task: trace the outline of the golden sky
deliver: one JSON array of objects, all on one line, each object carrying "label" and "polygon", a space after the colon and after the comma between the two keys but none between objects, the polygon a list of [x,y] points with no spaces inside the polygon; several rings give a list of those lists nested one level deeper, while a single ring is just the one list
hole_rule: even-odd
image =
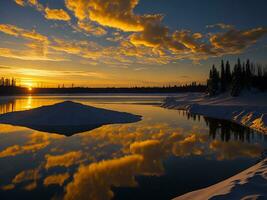
[{"label": "golden sky", "polygon": [[[239,0],[231,5],[229,0],[216,3],[206,0],[201,3],[197,0],[193,5],[191,1],[170,1],[156,0],[152,2],[141,0],[63,0],[56,1],[48,0],[5,0],[0,2],[0,72],[2,76],[15,77],[19,84],[36,87],[41,86],[57,86],[58,84],[99,87],[114,86],[154,86],[185,83],[193,81],[204,82],[211,64],[218,63],[223,58],[234,60],[238,57],[245,58],[252,58],[266,63],[266,21],[256,13],[254,7],[261,9],[264,5],[243,2]],[[247,15],[245,11],[251,11],[251,16]],[[240,8],[235,12],[237,4]]]}]

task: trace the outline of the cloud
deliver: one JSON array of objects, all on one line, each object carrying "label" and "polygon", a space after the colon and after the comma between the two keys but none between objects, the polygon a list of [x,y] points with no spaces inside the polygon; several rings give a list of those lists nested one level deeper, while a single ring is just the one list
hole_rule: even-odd
[{"label": "cloud", "polygon": [[23,6],[25,5],[25,0],[14,0],[18,5]]},{"label": "cloud", "polygon": [[88,33],[93,35],[98,36],[106,35],[107,33],[107,31],[103,28],[99,26],[96,26],[89,22],[79,21],[78,22],[78,27]]},{"label": "cloud", "polygon": [[15,186],[14,184],[10,184],[2,186],[1,185],[1,189],[4,190],[12,190],[16,187]]},{"label": "cloud", "polygon": [[29,169],[31,170],[26,170],[21,172],[14,177],[12,181],[12,183],[17,184],[23,182],[34,180],[36,180],[40,178],[39,170],[37,169]]},{"label": "cloud", "polygon": [[[3,68],[2,71],[12,73],[15,69],[16,73],[17,74],[18,74],[26,76],[45,77],[65,77],[69,76],[71,77],[75,76],[84,77],[88,77],[105,78],[106,76],[107,75],[98,72],[82,71],[73,71],[75,70],[70,71],[62,70],[63,71],[55,70],[46,70],[42,69],[26,68],[8,67],[10,68]],[[0,67],[1,69],[1,65]]]},{"label": "cloud", "polygon": [[[21,44],[21,48],[16,49],[8,48],[1,48],[0,46],[0,56],[10,58],[25,60],[29,60],[36,61],[34,60],[51,61],[66,61],[66,58],[61,57],[56,54],[53,55],[53,54],[48,51],[49,46],[50,42],[47,36],[44,35],[39,33],[34,30],[29,30],[18,27],[14,25],[6,24],[0,24],[0,32],[2,32],[8,35],[10,35],[27,41]],[[16,47],[18,47],[15,45],[10,45]]]},{"label": "cloud", "polygon": [[14,156],[27,153],[34,153],[48,146],[51,142],[51,140],[53,140],[58,139],[64,137],[55,134],[47,135],[46,133],[38,132],[34,132],[30,134],[29,133],[27,143],[23,145],[16,145],[10,146],[0,152],[0,158],[12,156]]},{"label": "cloud", "polygon": [[120,29],[126,31],[141,31],[144,29],[145,23],[150,22],[161,20],[162,16],[160,15],[137,15],[133,12],[134,8],[138,5],[139,1],[137,0],[120,0],[114,1],[108,0],[89,0],[91,1],[83,0],[65,0],[66,7],[70,10],[74,12],[75,16],[80,20],[88,19],[96,22],[104,26],[108,26],[108,27]]},{"label": "cloud", "polygon": [[[12,182],[13,185],[22,183],[26,183],[26,186],[25,184],[24,189],[29,191],[35,189],[37,186],[37,180],[40,179],[41,176],[39,172],[39,168],[35,169],[25,170],[16,175],[13,179]],[[28,183],[29,182],[31,183]]]},{"label": "cloud", "polygon": [[23,50],[17,50],[6,48],[0,48],[0,56],[3,57],[16,59],[34,61],[68,61],[64,58],[52,55],[51,56],[43,53],[42,45],[38,46],[36,43],[36,48]]},{"label": "cloud", "polygon": [[30,6],[34,7],[39,11],[43,12],[44,10],[44,9],[43,5],[38,2],[38,0],[14,0],[15,2],[16,3],[21,6],[23,7],[26,6]]},{"label": "cloud", "polygon": [[46,161],[45,168],[48,169],[53,167],[57,167],[59,166],[64,167],[68,167],[72,165],[80,163],[82,155],[83,154],[79,151],[73,151],[60,155],[50,155],[48,154],[44,157],[46,157]]},{"label": "cloud", "polygon": [[[162,23],[163,15],[159,14],[139,14],[134,12],[139,3],[139,0],[65,0],[65,7],[72,12],[77,19],[77,25],[70,25],[76,31],[96,36],[102,36],[107,34],[105,27],[114,28],[126,33],[122,34],[107,37],[106,40],[116,42],[116,46],[110,46],[97,44],[92,42],[76,41],[65,41],[62,39],[55,39],[50,46],[53,50],[75,55],[79,56],[86,59],[93,64],[102,64],[115,65],[122,64],[126,66],[133,64],[167,64],[182,59],[187,59],[197,61],[219,56],[238,54],[243,52],[252,45],[254,45],[258,40],[266,35],[266,29],[261,27],[247,30],[237,30],[234,26],[222,23],[207,25],[207,28],[219,28],[221,32],[213,34],[205,34],[188,30],[172,30]],[[48,19],[63,20],[69,21],[70,17],[63,9],[47,9],[40,9]],[[17,1],[19,5],[29,5],[37,7],[41,5],[37,0]],[[5,32],[18,37],[17,30],[5,28]],[[34,34],[28,31],[24,37],[30,38],[29,34]]]},{"label": "cloud", "polygon": [[73,181],[69,183],[66,187],[66,193],[64,197],[65,200],[71,200],[78,199],[83,200],[87,199],[102,200],[107,200],[113,198],[113,193],[110,186],[120,187],[118,186],[133,187],[137,185],[134,177],[140,170],[140,165],[143,159],[143,157],[139,155],[130,155],[121,158],[94,163],[86,166],[81,166],[78,170],[74,175]]},{"label": "cloud", "polygon": [[0,24],[0,32],[16,37],[21,38],[28,41],[24,47],[24,49],[16,50],[8,48],[0,48],[0,56],[4,57],[8,57],[26,60],[51,60],[46,56],[47,54],[47,50],[49,42],[48,38],[46,36],[39,33],[34,30],[30,31],[10,24]]},{"label": "cloud", "polygon": [[263,150],[263,148],[261,145],[257,144],[251,144],[238,141],[233,141],[225,142],[217,140],[213,140],[209,145],[209,148],[216,153],[218,161],[219,160],[231,159],[229,160],[235,159],[239,157],[243,157],[258,158]]},{"label": "cloud", "polygon": [[70,177],[69,173],[65,173],[61,174],[56,174],[48,176],[44,179],[43,183],[45,186],[54,185],[56,185],[54,184],[62,186],[66,180]]},{"label": "cloud", "polygon": [[216,23],[218,24],[207,25],[206,28],[217,28],[217,27],[221,29],[232,29],[235,27],[232,25],[221,23]]},{"label": "cloud", "polygon": [[45,36],[41,34],[36,32],[35,30],[31,31],[26,30],[10,24],[0,24],[0,32],[2,32],[6,34],[14,36],[19,37],[26,39],[31,40],[42,42],[44,42],[48,41],[48,38]]},{"label": "cloud", "polygon": [[179,156],[183,156],[198,155],[202,155],[203,153],[207,153],[208,149],[205,144],[208,140],[208,135],[201,135],[193,134],[189,136],[188,136],[181,140],[173,144],[172,150],[174,155]]},{"label": "cloud", "polygon": [[45,10],[45,17],[46,19],[55,20],[69,21],[71,19],[68,13],[62,9],[51,9],[47,7]]},{"label": "cloud", "polygon": [[265,28],[260,27],[258,28],[250,29],[242,31],[243,30],[232,29],[225,32],[214,34],[210,37],[210,42],[213,47],[218,54],[236,54],[241,52],[257,42],[258,40],[267,34],[267,29]]},{"label": "cloud", "polygon": [[144,157],[153,158],[158,157],[159,153],[161,153],[161,146],[160,141],[156,140],[145,140],[147,141],[135,142],[130,145],[130,152],[132,152],[134,154],[140,154],[146,156]]}]

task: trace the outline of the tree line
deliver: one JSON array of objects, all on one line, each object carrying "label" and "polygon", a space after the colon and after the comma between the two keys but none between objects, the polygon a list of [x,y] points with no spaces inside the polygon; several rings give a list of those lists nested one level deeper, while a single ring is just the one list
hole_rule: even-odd
[{"label": "tree line", "polygon": [[15,87],[16,85],[16,79],[14,78],[9,78],[1,77],[0,80],[0,86],[5,87]]},{"label": "tree line", "polygon": [[267,91],[267,66],[262,66],[261,64],[257,64],[251,63],[249,59],[245,62],[241,63],[241,59],[238,59],[232,70],[229,61],[225,63],[223,59],[221,62],[220,71],[213,65],[209,73],[209,77],[207,81],[207,90],[210,96],[213,96],[221,93],[228,92],[233,96],[238,96],[243,89],[249,90],[255,88],[261,91]]}]

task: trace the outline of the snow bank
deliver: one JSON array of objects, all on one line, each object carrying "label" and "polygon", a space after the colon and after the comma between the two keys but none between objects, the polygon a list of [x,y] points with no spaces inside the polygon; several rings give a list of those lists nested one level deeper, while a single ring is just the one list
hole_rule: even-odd
[{"label": "snow bank", "polygon": [[141,120],[141,116],[130,114],[131,113],[120,112],[89,106],[69,101],[64,102],[55,104],[54,105],[44,106],[30,110],[13,112],[0,115],[0,123],[22,126],[30,128],[37,130],[48,132],[57,133],[68,135],[93,129],[102,125],[108,124],[121,123],[126,123],[135,122]]},{"label": "snow bank", "polygon": [[221,199],[234,200],[240,199],[244,200],[261,199],[266,199],[267,195],[267,159],[264,160],[255,165],[248,169],[230,178],[218,183],[206,188],[194,191],[175,198],[175,200],[203,200],[212,199],[217,200]]},{"label": "snow bank", "polygon": [[189,93],[179,97],[167,97],[161,106],[166,108],[175,109],[184,109],[188,111],[193,114],[198,114],[220,119],[230,120],[237,123],[251,128],[259,131],[263,133],[267,133],[267,93],[244,93],[239,97],[232,97],[226,94],[211,98],[202,93],[198,93],[194,94]]},{"label": "snow bank", "polygon": [[[266,134],[267,132],[267,93],[245,92],[238,97],[232,97],[228,94],[225,94],[212,98],[202,93],[189,93],[181,95],[178,97],[167,97],[161,106],[166,108],[175,109],[183,109],[193,114],[198,114],[210,117],[229,120],[254,129]],[[240,199],[244,200],[253,199],[267,199],[267,159],[264,160],[252,167],[226,180],[206,188],[191,192],[175,198],[175,200],[203,200],[212,199],[216,200],[223,199],[232,200]]]}]

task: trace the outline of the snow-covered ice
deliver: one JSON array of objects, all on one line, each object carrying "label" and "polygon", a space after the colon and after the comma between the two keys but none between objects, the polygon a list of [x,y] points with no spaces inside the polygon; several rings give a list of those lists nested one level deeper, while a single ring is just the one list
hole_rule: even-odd
[{"label": "snow-covered ice", "polygon": [[[209,97],[205,94],[201,93],[189,93],[181,95],[177,97],[167,97],[161,106],[170,109],[180,109],[187,110],[189,113],[202,115],[219,119],[226,119],[251,128],[257,130],[262,133],[267,134],[267,93],[262,93],[253,91],[255,92],[244,92],[238,97],[232,97],[228,94],[225,94],[214,97]],[[206,199],[219,200],[223,199],[232,200],[240,199],[241,200],[267,199],[267,159],[265,159],[248,169],[230,178],[206,188],[194,191],[175,198],[175,200],[208,200]]]},{"label": "snow-covered ice", "polygon": [[254,200],[259,199],[257,200],[262,200],[267,198],[267,159],[265,159],[248,169],[230,178],[218,183],[206,188],[194,191],[178,197],[173,200],[206,200],[210,199],[215,200]]},{"label": "snow-covered ice", "polygon": [[38,130],[47,132],[58,133],[66,135],[70,135],[81,132],[93,129],[106,124],[123,123],[137,122],[137,121],[141,120],[141,116],[130,114],[131,113],[120,112],[89,106],[74,102],[70,101],[67,101],[59,103],[53,105],[45,106],[29,110],[13,112],[0,115],[0,123],[22,126]]},{"label": "snow-covered ice", "polygon": [[267,93],[253,92],[244,92],[241,96],[237,97],[232,97],[227,94],[220,95],[215,97],[209,97],[205,94],[201,93],[188,93],[178,97],[167,97],[161,106],[166,108],[177,109],[183,109],[193,114],[198,114],[214,118],[230,120],[237,123],[251,128],[259,131],[266,134],[267,132]]}]

